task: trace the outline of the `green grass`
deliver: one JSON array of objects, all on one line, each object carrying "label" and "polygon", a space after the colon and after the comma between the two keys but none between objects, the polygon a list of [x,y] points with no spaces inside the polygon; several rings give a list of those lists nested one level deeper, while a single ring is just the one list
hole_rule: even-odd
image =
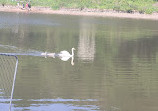
[{"label": "green grass", "polygon": [[[31,0],[32,7],[33,6],[47,6],[57,10],[64,7],[65,8],[78,8],[82,9],[86,8],[93,9],[101,9],[99,10],[106,9],[110,9],[118,11],[124,11],[122,12],[132,13],[136,11],[140,12],[141,13],[145,13],[150,14],[154,12],[158,12],[158,7],[154,7],[153,4],[157,2],[158,2],[158,0]],[[0,0],[0,3],[11,4],[16,4],[15,2],[11,2],[11,0]],[[22,0],[24,1],[26,0]]]}]

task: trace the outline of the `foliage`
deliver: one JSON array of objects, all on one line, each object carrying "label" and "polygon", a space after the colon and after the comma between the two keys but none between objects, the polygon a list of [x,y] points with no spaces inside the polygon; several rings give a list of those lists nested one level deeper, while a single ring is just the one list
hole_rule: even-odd
[{"label": "foliage", "polygon": [[[118,11],[124,11],[122,12],[132,13],[136,11],[140,12],[141,13],[145,13],[150,14],[154,12],[158,12],[158,7],[154,7],[153,4],[157,2],[158,0],[31,0],[31,4],[34,6],[43,6],[52,7],[52,9],[59,9],[64,7],[65,8],[80,8],[81,10],[85,8],[94,9],[110,9]],[[0,0],[1,5],[3,3],[8,4],[12,4],[11,0]],[[23,1],[27,1],[25,0],[20,0]]]}]

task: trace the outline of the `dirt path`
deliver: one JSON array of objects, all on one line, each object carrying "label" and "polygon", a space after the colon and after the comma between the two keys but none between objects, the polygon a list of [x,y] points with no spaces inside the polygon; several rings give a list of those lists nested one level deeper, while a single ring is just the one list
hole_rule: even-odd
[{"label": "dirt path", "polygon": [[49,14],[53,14],[68,15],[85,16],[92,16],[109,17],[125,18],[140,19],[145,19],[154,20],[158,20],[158,13],[154,13],[150,15],[151,14],[140,14],[136,12],[137,13],[128,13],[118,12],[111,10],[102,10],[102,11],[95,9],[85,9],[81,11],[82,10],[76,9],[63,9],[65,8],[58,10],[52,10],[51,8],[45,7],[33,7],[32,6],[31,11],[14,6],[0,6],[0,11],[7,12],[14,12],[31,13],[36,13]]}]

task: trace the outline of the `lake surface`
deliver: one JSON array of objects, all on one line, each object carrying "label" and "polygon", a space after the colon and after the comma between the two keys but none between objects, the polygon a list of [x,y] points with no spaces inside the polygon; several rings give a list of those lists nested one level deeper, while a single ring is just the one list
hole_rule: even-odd
[{"label": "lake surface", "polygon": [[[12,110],[15,111],[157,111],[158,109],[158,31],[158,21],[145,20],[127,19],[92,17],[58,15],[37,14],[21,13],[6,13],[0,12],[0,53],[20,53],[24,55],[17,55],[19,61],[12,104]],[[67,61],[62,61],[59,57],[54,58],[48,57],[47,58],[40,56],[40,53],[45,52],[53,52],[57,53],[63,50],[66,50],[70,52],[72,47],[76,48],[74,58],[74,65],[71,65],[71,58]],[[3,111],[7,110],[9,103],[3,96],[0,96],[0,107]]]}]

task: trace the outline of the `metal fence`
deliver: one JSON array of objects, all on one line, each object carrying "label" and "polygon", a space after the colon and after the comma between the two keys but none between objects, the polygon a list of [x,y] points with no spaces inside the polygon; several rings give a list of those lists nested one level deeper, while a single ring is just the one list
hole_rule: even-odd
[{"label": "metal fence", "polygon": [[7,111],[11,111],[12,103],[13,95],[14,91],[14,87],[15,83],[16,75],[18,64],[18,58],[15,56],[14,55],[0,54],[0,108],[1,108],[0,110]]}]

